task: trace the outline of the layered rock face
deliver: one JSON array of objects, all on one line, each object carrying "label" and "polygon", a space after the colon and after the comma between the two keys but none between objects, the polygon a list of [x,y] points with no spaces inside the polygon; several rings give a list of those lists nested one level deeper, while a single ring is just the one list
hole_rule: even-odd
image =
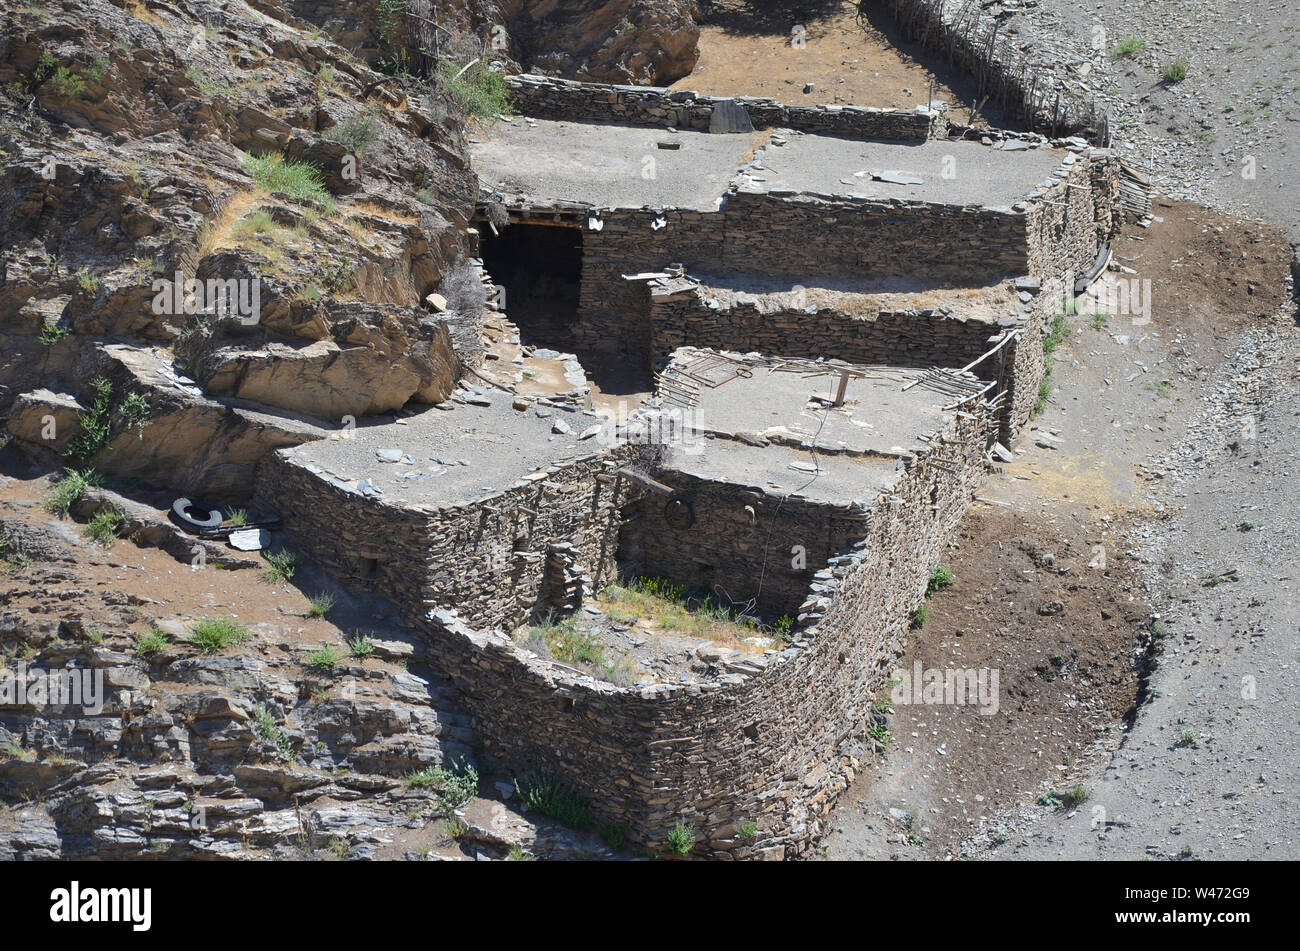
[{"label": "layered rock face", "polygon": [[426,81],[382,74],[278,4],[197,2],[180,7],[148,0],[58,0],[41,6],[7,10],[0,21],[0,138],[6,158],[0,197],[7,238],[0,256],[0,413],[12,409],[10,432],[54,464],[72,448],[74,462],[228,500],[247,492],[257,463],[274,448],[320,437],[351,418],[444,399],[460,367],[444,317],[424,300],[472,249],[466,227],[478,186],[463,154],[463,119],[457,104]]},{"label": "layered rock face", "polygon": [[526,71],[591,81],[647,85],[668,85],[691,72],[698,58],[699,10],[693,0],[576,0],[562,3],[555,0],[502,0],[498,7],[510,41],[510,52]]}]

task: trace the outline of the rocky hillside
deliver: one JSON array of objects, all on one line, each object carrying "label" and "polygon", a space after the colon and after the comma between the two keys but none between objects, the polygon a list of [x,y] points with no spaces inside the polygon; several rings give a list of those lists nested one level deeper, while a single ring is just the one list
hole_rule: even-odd
[{"label": "rocky hillside", "polygon": [[[420,664],[420,647],[370,599],[348,600],[336,626],[313,614],[307,595],[349,598],[305,565],[294,590],[284,572],[263,579],[264,562],[182,535],[161,516],[178,494],[235,506],[250,497],[259,465],[273,449],[330,436],[364,416],[442,400],[480,353],[485,299],[470,222],[479,186],[466,158],[467,125],[507,106],[498,71],[518,69],[515,46],[494,48],[492,26],[507,22],[515,45],[545,67],[625,78],[654,78],[688,64],[694,41],[658,39],[661,33],[691,35],[686,3],[596,3],[556,20],[539,3],[439,2],[433,40],[397,0],[361,4],[275,0],[57,0],[0,9],[0,676],[12,687],[18,669],[75,670],[103,682],[101,709],[53,707],[41,697],[0,696],[0,857],[255,857],[321,852],[366,856],[542,852],[547,834],[497,802],[474,799],[469,723]],[[94,471],[115,488],[71,492],[81,474],[52,483],[63,470]],[[509,797],[480,763],[483,791]],[[190,571],[198,550],[210,558],[207,571]],[[639,27],[606,33],[630,15]]]},{"label": "rocky hillside", "polygon": [[[405,76],[384,76],[318,32],[246,3],[61,2],[4,13],[0,134],[7,157],[0,195],[7,231],[0,296],[0,410],[10,410],[10,431],[55,461],[54,452],[105,471],[164,480],[182,492],[203,487],[217,499],[241,497],[257,460],[273,447],[319,438],[343,418],[441,399],[455,378],[447,317],[421,305],[472,247],[465,229],[478,187],[463,154],[463,116],[453,95]],[[40,423],[49,414],[59,423],[51,432]]]},{"label": "rocky hillside", "polygon": [[699,12],[693,0],[574,0],[560,4],[551,0],[500,0],[500,12],[511,41],[510,51],[526,70],[582,80],[631,84],[668,85],[690,73],[698,59]]}]

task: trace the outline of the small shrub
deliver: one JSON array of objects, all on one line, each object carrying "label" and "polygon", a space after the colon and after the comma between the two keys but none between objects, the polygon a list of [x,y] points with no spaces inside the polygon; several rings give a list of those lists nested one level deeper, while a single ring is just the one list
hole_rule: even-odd
[{"label": "small shrub", "polygon": [[476,768],[471,764],[463,762],[452,764],[451,768],[440,766],[430,766],[411,771],[406,778],[407,784],[412,788],[431,788],[437,791],[445,807],[450,810],[458,808],[478,794],[479,776]]},{"label": "small shrub", "polygon": [[592,824],[592,816],[588,799],[570,787],[562,780],[550,774],[535,774],[516,781],[516,792],[527,808],[554,819],[571,828],[580,829]]},{"label": "small shrub", "polygon": [[68,328],[53,324],[45,324],[42,328],[39,337],[39,342],[45,346],[53,346],[68,336],[70,332]]},{"label": "small shrub", "polygon": [[270,583],[286,582],[292,578],[300,564],[300,557],[295,553],[283,550],[276,552],[266,552],[267,565],[264,569],[264,578]]},{"label": "small shrub", "polygon": [[758,827],[755,821],[749,820],[739,826],[737,832],[738,837],[745,840],[750,841],[756,838],[758,831]]},{"label": "small shrub", "polygon": [[628,837],[628,831],[624,825],[613,823],[603,823],[599,831],[602,839],[612,850],[619,851],[625,847]]},{"label": "small shrub", "polygon": [[342,663],[343,656],[340,650],[332,645],[325,645],[308,653],[308,665],[317,670],[325,672],[332,671]]},{"label": "small shrub", "polygon": [[135,641],[135,649],[138,654],[146,657],[164,650],[169,646],[170,636],[155,625],[151,625],[149,630],[144,634],[137,637]]},{"label": "small shrub", "polygon": [[220,618],[216,619],[203,619],[191,626],[190,642],[206,654],[214,654],[230,646],[237,645],[247,640],[251,635],[248,628],[233,618]]},{"label": "small shrub", "polygon": [[79,501],[87,487],[101,484],[102,479],[93,469],[77,470],[67,468],[64,475],[57,484],[52,493],[44,500],[44,505],[47,510],[62,517],[67,515],[71,507]]},{"label": "small shrub", "polygon": [[370,656],[375,651],[375,645],[369,637],[358,634],[352,638],[348,642],[349,649],[354,657],[363,658]]},{"label": "small shrub", "polygon": [[873,724],[868,730],[868,735],[871,739],[882,747],[887,747],[892,744],[894,738],[888,728],[882,724]]},{"label": "small shrub", "polygon": [[480,62],[461,72],[462,67],[453,60],[442,60],[437,67],[437,75],[440,87],[448,93],[468,115],[480,117],[490,117],[505,114],[513,114],[507,87],[502,76],[492,70],[487,63]]},{"label": "small shrub", "polygon": [[1062,798],[1071,805],[1077,805],[1087,801],[1090,797],[1090,792],[1083,784],[1077,784],[1067,791]]},{"label": "small shrub", "polygon": [[235,508],[228,511],[225,521],[229,526],[238,528],[248,524],[248,511],[242,508]]},{"label": "small shrub", "polygon": [[688,855],[694,847],[696,840],[695,830],[684,822],[680,822],[667,834],[667,846],[670,853],[681,855]]},{"label": "small shrub", "polygon": [[353,115],[326,131],[323,136],[327,140],[337,142],[358,156],[363,156],[380,136],[382,131],[382,124],[374,115]]},{"label": "small shrub", "polygon": [[459,816],[452,815],[448,817],[445,824],[447,833],[452,839],[459,839],[469,832],[469,828],[467,822]]},{"label": "small shrub", "polygon": [[131,393],[126,396],[116,410],[119,421],[128,429],[133,428],[137,430],[140,439],[143,439],[143,433],[151,418],[151,408],[146,397],[139,393]]},{"label": "small shrub", "polygon": [[276,721],[273,715],[263,705],[259,705],[253,710],[255,731],[264,739],[275,746],[281,759],[290,763],[294,758],[291,740],[287,732]]},{"label": "small shrub", "polygon": [[113,389],[111,381],[101,375],[91,380],[90,385],[95,395],[90,409],[79,414],[78,421],[83,431],[67,443],[66,454],[73,458],[86,461],[96,455],[106,447],[111,438],[112,426],[111,410]]},{"label": "small shrub", "polygon": [[125,513],[115,505],[109,505],[94,515],[85,528],[85,535],[106,548],[111,548],[118,537],[118,533],[126,518]]},{"label": "small shrub", "polygon": [[1058,808],[1062,805],[1062,801],[1058,796],[1053,793],[1043,793],[1038,797],[1037,801],[1039,805],[1051,808]]},{"label": "small shrub", "polygon": [[915,629],[921,629],[928,618],[928,608],[924,603],[917,606],[912,615],[911,622],[911,626]]},{"label": "small shrub", "polygon": [[1195,728],[1189,726],[1185,726],[1178,729],[1176,746],[1183,747],[1191,746],[1194,747],[1198,745],[1198,734]]},{"label": "small shrub", "polygon": [[1186,59],[1181,58],[1163,67],[1161,74],[1161,78],[1162,82],[1168,85],[1173,85],[1181,82],[1187,77],[1189,70],[1189,65]]},{"label": "small shrub", "polygon": [[332,593],[324,592],[309,597],[309,614],[313,617],[324,617],[335,606],[335,597]]},{"label": "small shrub", "polygon": [[55,94],[66,101],[74,101],[81,98],[85,91],[86,84],[82,76],[65,66],[59,66],[48,81]]},{"label": "small shrub", "polygon": [[941,563],[933,567],[930,573],[926,591],[927,597],[952,585],[955,580],[955,575],[951,568]]},{"label": "small shrub", "polygon": [[88,294],[94,294],[98,292],[100,285],[100,278],[92,272],[87,270],[79,272],[76,279],[79,287]]}]

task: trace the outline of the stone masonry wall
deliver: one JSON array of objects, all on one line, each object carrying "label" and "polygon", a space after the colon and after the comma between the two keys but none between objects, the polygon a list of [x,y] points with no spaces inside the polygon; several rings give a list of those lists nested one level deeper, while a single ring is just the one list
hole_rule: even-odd
[{"label": "stone masonry wall", "polygon": [[[729,672],[706,682],[620,688],[546,664],[516,650],[503,635],[476,630],[449,611],[432,612],[419,623],[456,687],[490,756],[517,769],[546,769],[588,795],[599,818],[626,826],[633,840],[660,849],[669,830],[680,820],[697,829],[696,855],[739,858],[778,858],[799,854],[824,831],[826,811],[870,756],[865,737],[871,703],[885,685],[912,611],[922,598],[929,572],[966,509],[980,477],[989,416],[977,405],[974,412],[958,416],[929,450],[902,470],[895,488],[873,504],[858,542],[815,575],[792,645],[777,654],[754,658],[750,671]],[[754,841],[740,839],[737,829],[750,820],[760,828]]]},{"label": "stone masonry wall", "polygon": [[687,290],[683,278],[650,282],[651,359],[657,365],[682,346],[814,359],[833,358],[861,365],[931,366],[962,367],[992,347],[992,337],[1001,331],[996,325],[930,310],[882,311],[872,315],[854,315],[823,307],[812,314],[801,310],[761,311],[755,303],[718,304],[699,284]]},{"label": "stone masonry wall", "polygon": [[[573,330],[580,346],[590,351],[639,355],[648,362],[650,339],[649,300],[644,283],[624,280],[625,274],[654,270],[676,261],[691,262],[692,267],[711,270],[724,267],[725,219],[720,213],[685,211],[620,210],[604,212],[602,230],[584,232],[582,269],[577,324]],[[652,227],[659,219],[665,222],[661,228]]]},{"label": "stone masonry wall", "polygon": [[913,275],[928,283],[965,286],[991,283],[1006,275],[1027,273],[1029,266],[1025,213],[922,203],[822,199],[814,196],[729,194],[720,212],[632,210],[604,211],[601,231],[585,231],[577,337],[585,349],[638,355],[649,362],[649,300],[645,286],[624,280],[623,275],[681,263],[695,273],[759,274],[799,282],[821,277]]},{"label": "stone masonry wall", "polygon": [[[528,74],[505,77],[516,107],[530,117],[559,121],[584,121],[708,131],[717,97],[701,96],[693,91],[671,91],[666,88],[590,83]],[[853,106],[791,106],[766,98],[738,97],[733,100],[745,107],[755,128],[785,128],[849,138],[917,142],[945,134],[946,127],[941,113]]]},{"label": "stone masonry wall", "polygon": [[472,501],[411,506],[369,497],[319,472],[291,451],[274,455],[264,466],[257,492],[259,503],[280,512],[295,544],[340,582],[352,588],[373,591],[393,600],[409,615],[421,615],[427,603],[456,607],[476,627],[512,626],[525,620],[541,596],[548,548],[554,542],[572,542],[577,561],[592,575],[594,585],[613,576],[618,531],[619,483],[608,476],[631,451],[625,447],[609,454],[593,453],[537,472],[501,491]]},{"label": "stone masonry wall", "polygon": [[[678,498],[688,500],[694,517],[688,528],[675,525],[664,515],[668,496],[648,493],[627,509],[620,535],[620,559],[628,572],[666,578],[723,594],[733,602],[744,603],[756,598],[756,613],[764,617],[795,616],[806,596],[814,573],[860,538],[865,528],[864,509],[853,504],[833,505],[793,496],[781,500],[756,487],[712,480],[685,471],[660,471],[656,480],[676,490]],[[806,549],[806,568],[792,568],[791,546],[800,545]]]},{"label": "stone masonry wall", "polygon": [[726,220],[725,273],[754,273],[797,280],[819,276],[913,276],[924,283],[951,286],[979,286],[1009,275],[1025,273],[1027,262],[1026,216],[1023,212],[899,200],[868,200],[775,193],[739,193],[728,197],[723,210]]}]

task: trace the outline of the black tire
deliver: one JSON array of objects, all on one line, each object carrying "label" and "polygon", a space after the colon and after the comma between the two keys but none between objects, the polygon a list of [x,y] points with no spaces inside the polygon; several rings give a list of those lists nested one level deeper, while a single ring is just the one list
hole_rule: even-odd
[{"label": "black tire", "polygon": [[[171,516],[180,526],[190,532],[195,533],[215,528],[221,525],[224,517],[220,510],[193,503],[190,499],[182,497],[177,499],[172,505]],[[198,513],[205,513],[201,518]]]}]

